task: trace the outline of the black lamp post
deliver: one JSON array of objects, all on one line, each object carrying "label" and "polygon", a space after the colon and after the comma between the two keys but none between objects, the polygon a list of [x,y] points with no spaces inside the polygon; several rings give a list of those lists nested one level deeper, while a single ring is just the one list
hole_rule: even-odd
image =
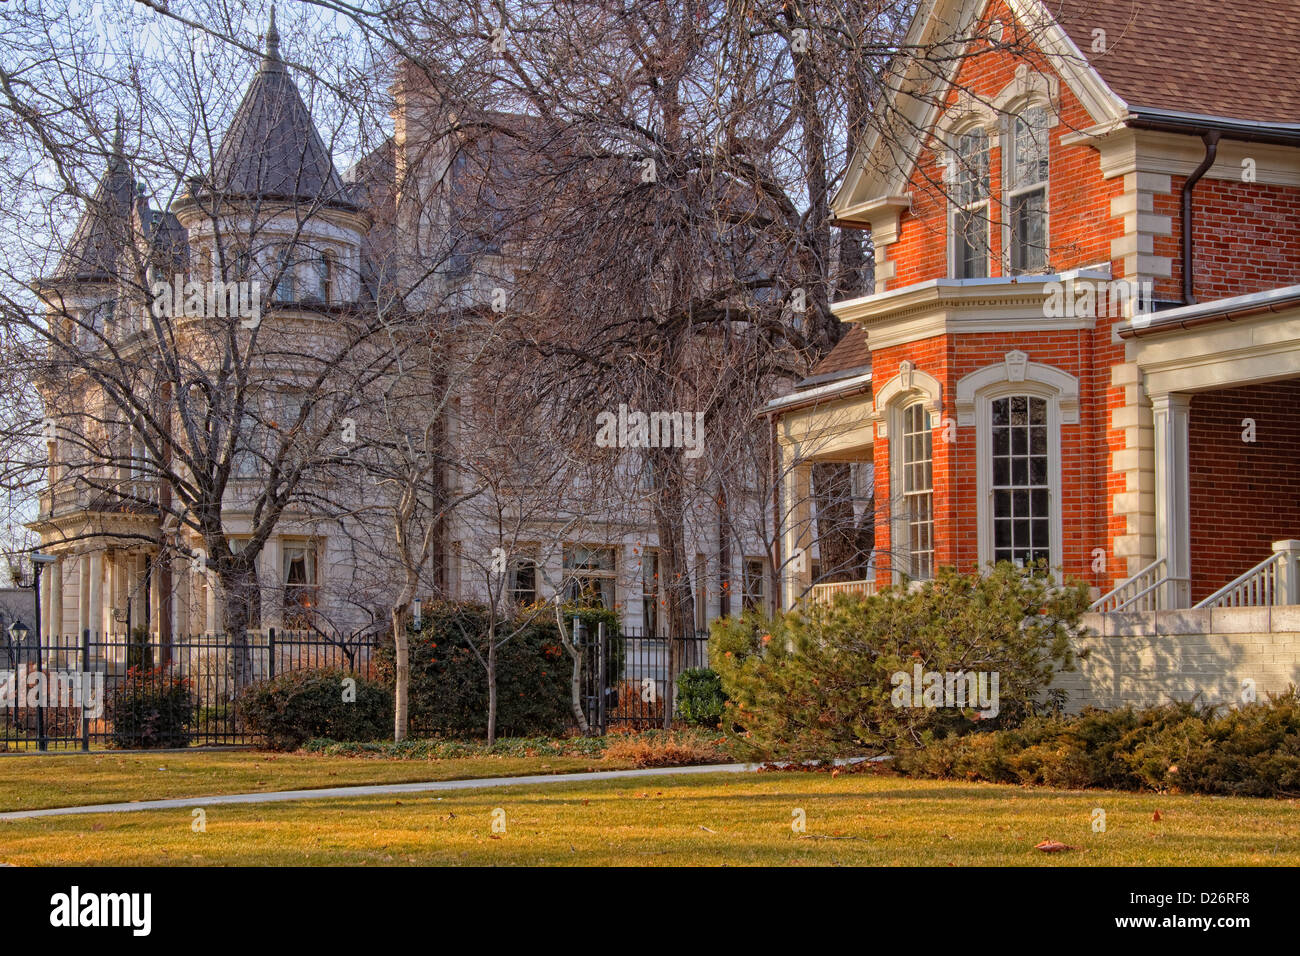
[{"label": "black lamp post", "polygon": [[[33,565],[34,613],[36,640],[37,671],[43,676],[43,648],[42,643],[40,582],[41,572],[46,565],[52,564],[56,560],[54,556],[33,551],[30,555]],[[44,707],[37,706],[37,725],[38,747],[42,752],[48,749],[44,729]]]},{"label": "black lamp post", "polygon": [[21,650],[30,631],[26,625],[19,618],[15,618],[9,628],[9,633],[11,645],[11,654],[16,672],[20,661]]}]

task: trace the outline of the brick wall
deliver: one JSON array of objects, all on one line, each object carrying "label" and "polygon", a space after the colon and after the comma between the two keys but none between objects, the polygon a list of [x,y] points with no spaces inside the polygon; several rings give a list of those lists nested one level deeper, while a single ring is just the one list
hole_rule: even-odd
[{"label": "brick wall", "polygon": [[[1300,413],[1300,380],[1201,393],[1192,398],[1189,427],[1192,602],[1205,597],[1270,555],[1272,541],[1300,537]],[[1255,442],[1243,441],[1243,419],[1255,421]]]},{"label": "brick wall", "polygon": [[[1126,433],[1113,425],[1115,413],[1126,406],[1125,390],[1112,384],[1112,369],[1125,363],[1124,346],[1112,335],[1119,316],[1099,317],[1092,332],[1023,331],[1013,335],[971,334],[873,350],[874,382],[885,384],[905,358],[943,383],[947,416],[957,380],[971,371],[999,361],[1011,348],[1027,352],[1031,361],[1054,365],[1080,379],[1080,423],[1061,427],[1063,555],[1066,569],[1104,591],[1128,577],[1128,561],[1115,550],[1120,537],[1136,561],[1135,538],[1144,533],[1115,508],[1115,495],[1134,495],[1125,472],[1113,466],[1116,453],[1126,452]],[[1195,189],[1196,295],[1203,301],[1300,282],[1300,188],[1204,178]],[[1300,534],[1294,522],[1298,500],[1295,458],[1274,460],[1261,443],[1243,452],[1239,435],[1241,414],[1233,427],[1204,425],[1237,433],[1235,451],[1246,458],[1202,459],[1198,467],[1217,469],[1193,495],[1193,552],[1214,556],[1204,560],[1193,587],[1202,596],[1265,557],[1272,539]],[[1124,217],[1112,215],[1112,201],[1125,195],[1124,177],[1103,178],[1098,150],[1083,143],[1067,145],[1062,140],[1093,122],[1064,81],[1060,82],[1058,122],[1050,131],[1049,235],[1051,267],[1062,270],[1109,262],[1113,279],[1126,278],[1124,260],[1111,258],[1112,242],[1123,237]],[[898,241],[884,251],[896,271],[886,288],[895,289],[947,275],[948,205],[937,143],[930,141],[922,151],[910,181],[911,209],[900,216]],[[936,561],[969,568],[977,559],[975,429],[962,428],[955,447],[944,447],[937,421],[934,446]],[[966,54],[945,106],[955,105],[962,90],[989,102],[1013,80],[1017,66],[1049,74],[1047,63],[1030,50],[994,50],[977,40]],[[1182,293],[1179,192],[1186,177],[1172,176],[1172,191],[1152,196],[1152,216],[1170,218],[1172,234],[1152,236],[1151,255],[1171,261],[1172,275],[1156,280],[1156,298],[1176,301]],[[1245,506],[1266,517],[1256,526],[1249,519],[1224,536],[1221,512],[1226,469],[1242,477]],[[875,452],[880,519],[876,536],[883,551],[890,544],[888,442],[877,438]],[[1000,136],[989,139],[993,219],[1005,215],[1000,205],[1002,161]],[[1285,396],[1249,395],[1241,400],[1295,415],[1297,396],[1288,391]],[[993,2],[983,18],[1014,27],[1015,20],[1004,2]],[[1001,230],[993,227],[991,275],[1001,275]],[[1287,503],[1267,502],[1252,488],[1285,488]],[[1105,571],[1092,571],[1094,548],[1106,553]],[[1212,399],[1198,398],[1205,419]],[[1227,422],[1238,410],[1223,408]]]},{"label": "brick wall", "polygon": [[[1048,186],[1050,265],[1058,271],[1110,261],[1110,241],[1122,234],[1122,221],[1111,218],[1109,201],[1123,192],[1122,180],[1102,178],[1097,150],[1085,144],[1063,145],[1062,138],[1093,125],[1090,116],[1066,84],[1061,82],[1056,125],[1049,132],[1050,181]],[[923,150],[909,184],[913,208],[901,216],[899,241],[886,249],[888,258],[898,269],[888,288],[897,288],[947,274],[948,200],[937,143],[931,141]],[[967,54],[944,108],[952,108],[963,89],[979,102],[989,103],[1015,79],[1016,68],[1023,65],[1035,72],[1054,75],[1044,59],[1023,40],[1013,41],[1008,33],[1006,43],[1019,42],[1026,46],[1016,50],[995,50],[986,45]],[[992,249],[991,275],[1001,275],[1002,236],[997,224],[1010,215],[1002,198],[1002,136],[990,136],[990,242]],[[1016,21],[1004,3],[994,3],[985,15],[985,23],[997,18],[1007,25]]]}]

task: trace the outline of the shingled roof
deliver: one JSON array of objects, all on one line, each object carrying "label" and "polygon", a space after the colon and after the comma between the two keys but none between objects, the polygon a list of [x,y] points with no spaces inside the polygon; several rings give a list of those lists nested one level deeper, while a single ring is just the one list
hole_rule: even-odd
[{"label": "shingled roof", "polygon": [[265,55],[218,149],[211,173],[202,186],[203,191],[214,191],[223,198],[253,199],[318,204],[351,209],[356,208],[280,55],[278,34],[273,7],[267,31]]},{"label": "shingled roof", "polygon": [[819,382],[853,374],[859,374],[870,368],[871,362],[867,330],[856,324],[850,327],[838,343],[810,371],[807,382]]},{"label": "shingled roof", "polygon": [[122,121],[119,114],[108,164],[73,235],[72,241],[61,257],[57,268],[47,281],[64,281],[81,282],[112,281],[116,275],[119,255],[130,234],[133,202],[136,196],[136,183],[123,153]]},{"label": "shingled roof", "polygon": [[[1300,22],[1295,0],[1256,0],[1228,5],[1218,0],[1044,0],[1044,6],[1053,14],[1104,81],[1132,109],[1148,108],[1270,123],[1300,123]],[[1097,30],[1104,30],[1104,52],[1094,51]]]}]

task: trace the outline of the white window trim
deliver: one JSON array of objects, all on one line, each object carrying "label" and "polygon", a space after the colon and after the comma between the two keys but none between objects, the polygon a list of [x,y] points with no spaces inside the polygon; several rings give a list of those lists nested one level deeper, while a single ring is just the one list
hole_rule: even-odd
[{"label": "white window trim", "polygon": [[[910,549],[911,537],[911,513],[905,507],[907,500],[904,475],[903,442],[890,440],[891,508],[891,552],[899,558],[899,562],[891,561],[891,566],[906,560],[906,567],[893,567],[893,580],[900,584],[904,575],[913,580],[921,580],[914,565]],[[931,446],[930,518],[931,562],[931,578],[935,569],[934,548],[935,496],[934,479],[933,430],[940,423],[923,398],[913,393],[892,404],[890,410],[892,434],[901,438],[905,433],[903,417],[908,409],[920,404],[930,416]]]},{"label": "white window trim", "polygon": [[[888,439],[891,434],[902,434],[902,415],[905,408],[921,400],[930,416],[932,429],[942,426],[942,385],[935,377],[915,367],[911,360],[903,360],[898,373],[881,387],[875,396],[872,419],[876,424],[877,436]],[[901,444],[892,440],[888,442],[891,556],[890,561],[892,580],[900,584],[904,575],[912,570],[900,568],[896,559],[901,555],[899,543],[907,537],[907,518],[901,512],[902,495],[900,490],[903,486]]]},{"label": "white window trim", "polygon": [[966,376],[958,382],[956,402],[959,426],[976,425],[977,527],[978,562],[981,567],[992,566],[994,553],[993,516],[991,404],[995,399],[1016,395],[1026,395],[1045,399],[1047,403],[1048,472],[1050,531],[1049,563],[1054,571],[1063,567],[1063,515],[1061,433],[1063,425],[1078,425],[1078,379],[1059,369],[1028,361],[1026,353],[1012,350],[1005,357],[1003,363],[986,367]]},{"label": "white window trim", "polygon": [[[944,187],[948,197],[947,234],[947,276],[958,278],[957,233],[956,223],[960,213],[973,211],[982,207],[987,221],[987,246],[985,260],[985,277],[993,275],[992,241],[994,232],[1004,217],[993,212],[992,171],[991,161],[993,145],[991,131],[997,128],[997,118],[990,113],[975,112],[967,114],[964,120],[953,124],[945,133],[946,147],[943,153]],[[990,161],[989,172],[989,195],[981,202],[962,207],[956,201],[957,182],[961,172],[961,162],[958,156],[958,143],[964,136],[977,131],[984,132],[986,154]]]},{"label": "white window trim", "polygon": [[[1015,115],[1007,116],[1003,124],[1001,158],[1002,173],[1001,177],[1004,195],[999,225],[1002,233],[1002,270],[1005,275],[1038,275],[1051,273],[1051,188],[1052,164],[1050,152],[1050,132],[1059,120],[1050,105],[1031,99],[1019,103]],[[1048,175],[1046,179],[1029,187],[1016,188],[1013,182],[1015,145],[1015,125],[1022,111],[1035,107],[1044,107],[1047,119],[1045,129],[1048,140]],[[1040,272],[1029,272],[1017,273],[1013,271],[1013,259],[1014,225],[1012,220],[1015,199],[1021,194],[1038,190],[1043,189],[1044,270]]]},{"label": "white window trim", "polygon": [[1050,245],[1052,211],[1051,206],[1051,173],[1050,140],[1051,130],[1059,124],[1059,80],[1055,77],[1032,71],[1024,63],[1017,67],[1014,79],[993,98],[992,105],[998,114],[998,132],[1000,147],[1003,194],[999,224],[1001,235],[1001,267],[1004,275],[1012,275],[1012,225],[1011,220],[1012,198],[1011,184],[1015,120],[1025,109],[1041,106],[1046,112],[1046,126],[1049,138],[1049,175],[1045,183],[1044,214],[1044,232],[1048,249]]}]

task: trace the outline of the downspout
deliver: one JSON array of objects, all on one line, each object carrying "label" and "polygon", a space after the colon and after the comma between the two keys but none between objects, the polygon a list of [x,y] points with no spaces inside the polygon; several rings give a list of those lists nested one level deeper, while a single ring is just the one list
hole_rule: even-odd
[{"label": "downspout", "polygon": [[1221,134],[1215,130],[1207,130],[1202,135],[1206,152],[1202,161],[1185,181],[1181,193],[1182,269],[1183,303],[1189,305],[1195,303],[1194,288],[1194,248],[1192,195],[1194,187],[1215,162]]}]

